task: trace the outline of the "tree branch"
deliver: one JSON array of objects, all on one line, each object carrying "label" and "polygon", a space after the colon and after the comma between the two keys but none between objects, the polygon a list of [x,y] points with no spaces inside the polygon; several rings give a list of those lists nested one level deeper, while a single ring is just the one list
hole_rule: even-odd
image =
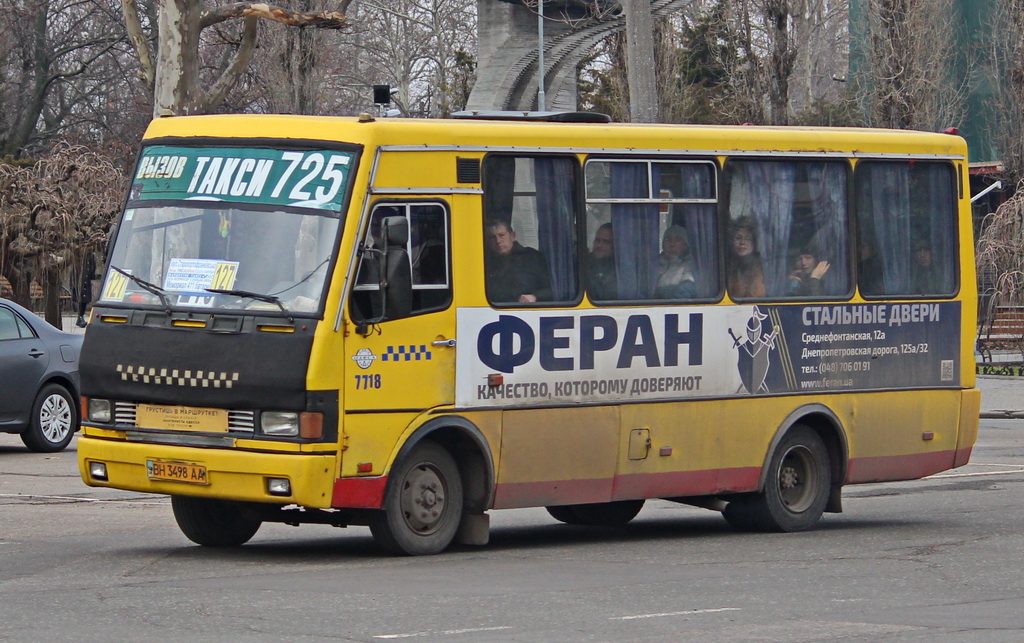
[{"label": "tree branch", "polygon": [[239,2],[231,4],[219,6],[202,14],[199,25],[201,29],[235,18],[261,18],[296,27],[310,27],[330,29],[341,29],[348,26],[347,18],[343,13],[336,11],[325,11],[318,13],[302,13],[263,3],[243,2]]},{"label": "tree branch", "polygon": [[258,19],[254,17],[247,17],[244,23],[241,41],[230,63],[207,93],[205,99],[207,109],[220,104],[237,81],[246,70],[252,57],[257,34]]},{"label": "tree branch", "polygon": [[144,34],[136,0],[121,0],[122,8],[125,20],[126,29],[129,39],[137,54],[140,62],[140,75],[148,89],[152,93],[155,81],[155,65]]}]

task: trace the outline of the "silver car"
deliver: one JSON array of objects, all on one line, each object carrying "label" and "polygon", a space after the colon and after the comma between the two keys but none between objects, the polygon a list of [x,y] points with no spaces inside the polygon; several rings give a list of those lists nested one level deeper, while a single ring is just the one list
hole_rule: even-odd
[{"label": "silver car", "polygon": [[6,299],[0,299],[0,432],[19,433],[24,443],[30,450],[38,452],[55,452],[66,448],[80,425],[78,360],[83,337],[58,330],[28,310]]}]

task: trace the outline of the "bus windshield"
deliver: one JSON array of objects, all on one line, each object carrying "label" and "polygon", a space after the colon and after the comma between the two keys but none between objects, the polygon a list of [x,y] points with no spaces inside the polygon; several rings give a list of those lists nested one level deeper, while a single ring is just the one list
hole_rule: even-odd
[{"label": "bus windshield", "polygon": [[343,219],[343,204],[355,155],[351,151],[314,149],[278,149],[266,147],[150,145],[143,150],[132,184],[130,196],[115,242],[100,302],[152,305],[168,308],[191,308],[307,314],[319,312],[327,276]]},{"label": "bus windshield", "polygon": [[277,209],[261,210],[234,205],[185,203],[178,205],[133,208],[126,211],[111,257],[112,268],[101,300],[160,305],[161,297],[138,281],[142,280],[163,291],[168,302],[174,307],[246,310],[284,310],[290,313],[318,312],[340,221],[336,214],[300,214]]}]

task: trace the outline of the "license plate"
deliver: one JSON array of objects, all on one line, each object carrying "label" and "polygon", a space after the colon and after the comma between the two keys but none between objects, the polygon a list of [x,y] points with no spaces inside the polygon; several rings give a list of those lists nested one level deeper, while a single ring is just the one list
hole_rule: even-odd
[{"label": "license plate", "polygon": [[138,404],[136,411],[136,426],[141,428],[162,429],[183,431],[228,432],[228,411],[223,409],[181,406],[169,406],[145,404]]},{"label": "license plate", "polygon": [[203,465],[188,463],[147,460],[147,472],[150,479],[173,481],[205,485],[209,484],[207,473],[207,468]]}]

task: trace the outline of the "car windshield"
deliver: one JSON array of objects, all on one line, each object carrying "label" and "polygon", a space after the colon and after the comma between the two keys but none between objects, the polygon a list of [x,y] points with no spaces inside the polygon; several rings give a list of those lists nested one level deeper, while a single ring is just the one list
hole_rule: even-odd
[{"label": "car windshield", "polygon": [[263,148],[198,148],[155,146],[145,149],[132,188],[132,193],[117,234],[100,302],[151,305],[168,309],[195,308],[277,312],[281,314],[318,313],[342,220],[341,208],[352,154],[339,152],[270,150]]}]

